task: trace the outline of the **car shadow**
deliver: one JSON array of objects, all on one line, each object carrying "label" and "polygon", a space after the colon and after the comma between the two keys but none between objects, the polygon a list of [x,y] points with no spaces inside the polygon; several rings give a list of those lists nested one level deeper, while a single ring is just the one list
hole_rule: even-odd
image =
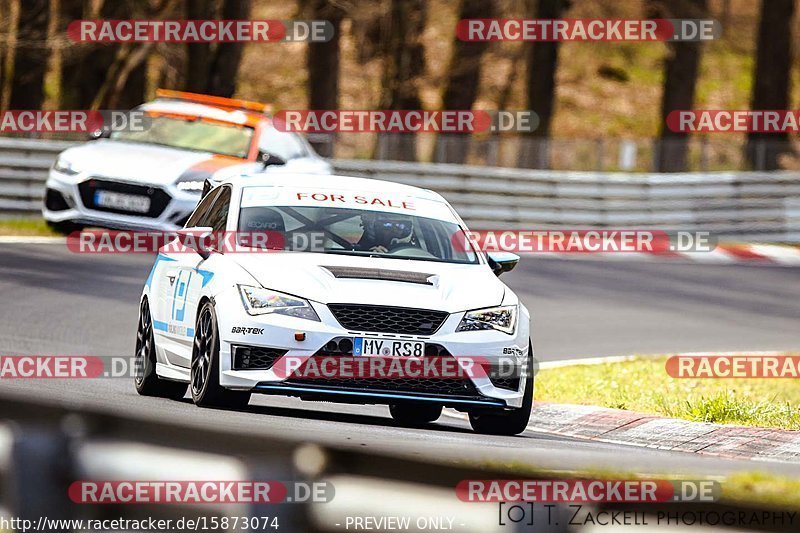
[{"label": "car shadow", "polygon": [[[457,420],[444,416],[432,424],[417,427],[403,425],[388,416],[384,417],[367,414],[348,413],[290,407],[259,405],[251,404],[244,408],[208,408],[217,411],[237,412],[258,415],[344,423],[379,427],[385,427],[405,429],[414,429],[447,433],[454,433],[469,434],[473,433],[470,428],[453,425]],[[181,402],[192,406],[191,398],[183,398]],[[309,406],[317,402],[309,402]]]}]

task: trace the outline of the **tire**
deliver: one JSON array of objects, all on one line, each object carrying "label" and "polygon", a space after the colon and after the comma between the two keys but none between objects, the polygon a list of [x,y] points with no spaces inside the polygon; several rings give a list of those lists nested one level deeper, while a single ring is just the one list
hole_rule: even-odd
[{"label": "tire", "polygon": [[83,228],[83,226],[69,221],[57,222],[45,221],[48,228],[57,233],[65,236],[75,232],[80,232]]},{"label": "tire", "polygon": [[248,405],[251,394],[247,392],[229,390],[222,387],[219,382],[220,371],[219,360],[219,338],[216,315],[213,304],[207,300],[202,306],[197,317],[191,362],[190,379],[190,391],[195,404],[202,407],[210,407],[234,409],[243,409]]},{"label": "tire", "polygon": [[443,405],[429,404],[419,404],[409,403],[407,404],[394,404],[389,407],[392,418],[402,425],[412,427],[419,427],[435,421],[440,417],[443,409]]},{"label": "tire", "polygon": [[148,301],[145,297],[141,302],[137,332],[136,351],[134,359],[134,385],[139,395],[161,397],[179,400],[185,396],[188,384],[160,379],[156,372],[156,354],[152,320]]},{"label": "tire", "polygon": [[469,412],[469,418],[470,424],[474,431],[482,434],[511,436],[520,434],[526,429],[532,409],[534,384],[533,365],[533,353],[532,346],[529,340],[528,371],[522,404],[520,408],[504,410]]}]

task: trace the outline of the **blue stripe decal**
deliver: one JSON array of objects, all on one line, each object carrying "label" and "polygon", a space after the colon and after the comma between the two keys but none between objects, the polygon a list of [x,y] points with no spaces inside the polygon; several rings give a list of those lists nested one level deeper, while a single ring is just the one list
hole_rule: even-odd
[{"label": "blue stripe decal", "polygon": [[158,265],[161,261],[171,262],[176,260],[168,257],[160,253],[159,253],[156,258],[152,268],[148,277],[146,281],[145,286],[149,288],[151,285],[154,274],[156,269]]},{"label": "blue stripe decal", "polygon": [[186,336],[192,338],[193,338],[195,334],[195,330],[192,328],[187,328],[186,332]]},{"label": "blue stripe decal", "polygon": [[156,320],[153,320],[153,327],[157,330],[164,331],[168,331],[168,324],[165,322],[160,321]]},{"label": "blue stripe decal", "polygon": [[202,276],[202,287],[204,287],[211,281],[214,276],[214,273],[210,271],[204,270],[195,269],[195,273],[196,272]]}]

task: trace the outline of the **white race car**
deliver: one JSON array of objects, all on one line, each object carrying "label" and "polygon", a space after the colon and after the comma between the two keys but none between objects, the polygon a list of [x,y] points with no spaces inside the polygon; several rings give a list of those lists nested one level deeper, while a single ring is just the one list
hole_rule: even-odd
[{"label": "white race car", "polygon": [[[228,179],[207,193],[175,240],[160,250],[141,296],[136,351],[137,362],[136,389],[143,395],[183,398],[189,384],[192,400],[199,406],[245,407],[253,393],[295,396],[304,399],[366,404],[389,404],[392,416],[402,424],[422,425],[437,419],[445,406],[468,413],[472,427],[478,432],[511,435],[521,433],[528,423],[533,397],[533,358],[527,309],[497,275],[514,267],[519,258],[512,254],[485,254],[458,238],[467,228],[440,194],[410,186],[362,178],[306,175],[276,176],[260,173]],[[387,375],[385,361],[399,364],[401,374]],[[431,364],[421,375],[407,370]],[[226,235],[225,239],[205,239],[213,235]],[[254,239],[261,231],[268,239]]]},{"label": "white race car", "polygon": [[253,102],[159,89],[156,100],[135,108],[149,118],[149,126],[141,131],[118,131],[101,133],[97,139],[68,149],[60,154],[49,172],[43,206],[43,217],[52,228],[63,233],[69,233],[85,226],[169,231],[182,227],[200,199],[205,180],[221,169],[235,167],[260,170],[270,164],[270,170],[322,174],[331,174],[331,164],[318,156],[304,138],[295,133],[278,131],[267,113],[267,106]]}]

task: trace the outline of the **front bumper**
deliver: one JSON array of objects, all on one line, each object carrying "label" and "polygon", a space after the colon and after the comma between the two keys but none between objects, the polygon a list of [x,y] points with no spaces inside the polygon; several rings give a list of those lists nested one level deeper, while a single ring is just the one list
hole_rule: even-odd
[{"label": "front bumper", "polygon": [[[370,333],[348,330],[341,326],[326,305],[311,302],[321,322],[277,315],[248,316],[241,308],[241,303],[228,291],[216,301],[220,336],[220,384],[227,388],[270,394],[277,394],[341,402],[387,404],[404,401],[433,402],[456,408],[495,407],[517,408],[522,405],[526,377],[516,380],[514,389],[488,376],[471,374],[464,378],[467,382],[455,389],[425,383],[418,387],[407,378],[396,380],[389,378],[377,381],[371,380],[368,387],[359,378],[330,380],[287,376],[285,360],[294,359],[293,368],[315,356],[330,356],[325,348],[330,340],[366,336],[390,340],[414,340],[436,345],[444,349],[446,354],[465,364],[478,358],[484,363],[508,366],[510,361],[523,369],[528,361],[529,332],[528,315],[522,306],[517,331],[512,336],[495,330],[460,332],[454,331],[463,317],[463,312],[450,314],[437,332],[428,336]],[[279,353],[263,369],[235,369],[235,351],[259,347]],[[304,340],[296,340],[296,333],[303,333]],[[232,308],[237,311],[228,313],[223,310]]]},{"label": "front bumper", "polygon": [[46,195],[56,198],[56,202],[45,201],[42,211],[44,219],[51,222],[69,222],[89,226],[106,227],[116,229],[133,229],[171,231],[182,228],[185,221],[195,208],[200,198],[199,194],[192,194],[180,191],[174,185],[166,186],[153,183],[135,182],[106,177],[98,178],[121,186],[146,188],[162,196],[166,204],[156,216],[145,216],[134,213],[113,212],[87,206],[80,189],[81,185],[94,177],[85,173],[69,176],[51,169],[46,184]]}]

